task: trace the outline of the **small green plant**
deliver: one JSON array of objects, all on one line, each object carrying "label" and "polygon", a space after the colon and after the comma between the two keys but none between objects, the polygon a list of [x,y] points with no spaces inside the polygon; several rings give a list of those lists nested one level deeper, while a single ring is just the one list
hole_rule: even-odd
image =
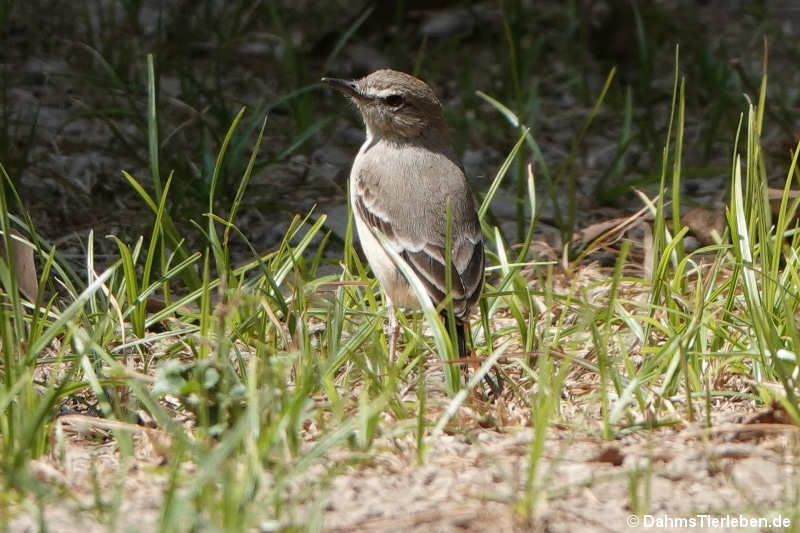
[{"label": "small green plant", "polygon": [[218,437],[235,423],[244,410],[245,395],[246,391],[235,372],[229,367],[223,367],[208,360],[200,360],[189,363],[181,363],[175,360],[168,360],[157,369],[153,394],[171,394],[180,399],[182,406],[194,415],[201,427],[208,427],[211,435]]}]

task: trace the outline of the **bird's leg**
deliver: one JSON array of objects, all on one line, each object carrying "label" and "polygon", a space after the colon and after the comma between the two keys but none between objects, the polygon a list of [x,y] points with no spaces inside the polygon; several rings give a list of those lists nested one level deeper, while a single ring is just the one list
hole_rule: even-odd
[{"label": "bird's leg", "polygon": [[400,325],[393,305],[389,304],[387,309],[389,324],[389,358],[390,364],[394,364],[396,360],[396,355]]}]

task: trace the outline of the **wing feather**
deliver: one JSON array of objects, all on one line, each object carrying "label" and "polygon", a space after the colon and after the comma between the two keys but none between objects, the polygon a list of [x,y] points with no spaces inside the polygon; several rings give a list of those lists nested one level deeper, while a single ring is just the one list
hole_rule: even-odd
[{"label": "wing feather", "polygon": [[[398,224],[392,222],[390,215],[380,212],[374,202],[368,202],[375,197],[363,189],[355,193],[354,206],[360,216],[371,229],[380,231],[387,239],[393,248],[409,265],[425,286],[435,306],[443,301],[446,294],[444,235],[434,231],[408,231],[409,224]],[[476,215],[473,210],[474,221],[459,230],[453,230],[456,235],[454,249],[451,255],[451,287],[454,312],[458,318],[463,319],[478,298],[483,284],[484,260],[483,244]],[[440,242],[429,242],[435,240]]]}]

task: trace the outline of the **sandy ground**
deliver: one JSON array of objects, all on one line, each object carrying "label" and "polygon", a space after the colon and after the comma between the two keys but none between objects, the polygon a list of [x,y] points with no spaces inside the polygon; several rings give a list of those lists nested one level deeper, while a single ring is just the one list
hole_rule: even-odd
[{"label": "sandy ground", "polygon": [[[640,529],[679,531],[751,531],[784,530],[771,526],[796,520],[798,428],[782,423],[782,412],[765,409],[754,413],[741,402],[724,406],[712,432],[694,424],[633,434],[606,443],[594,435],[563,425],[551,426],[537,470],[533,523],[522,521],[532,436],[530,428],[484,429],[478,426],[462,435],[443,435],[428,444],[427,462],[418,464],[413,438],[379,440],[373,448],[378,451],[367,466],[347,466],[304,506],[310,516],[318,513],[327,532],[437,531],[442,532],[488,531],[613,532]],[[64,487],[64,497],[44,505],[44,520],[50,531],[70,532],[131,531],[156,531],[166,477],[157,470],[164,457],[158,453],[157,437],[141,432],[135,437],[136,458],[121,466],[113,441],[94,443],[99,435],[73,420],[59,425],[63,431],[62,447],[56,456],[39,460],[31,466],[38,477]],[[30,500],[10,523],[12,532],[38,531],[38,514]],[[115,496],[122,502],[116,517],[104,516],[100,521],[92,511],[96,482],[103,500]],[[346,454],[327,457],[305,474],[307,481],[324,475],[332,466],[345,464]],[[766,527],[735,527],[742,520],[769,520]],[[303,493],[303,480],[298,480],[293,490]],[[299,515],[294,525],[306,523]],[[576,424],[585,427],[586,418]]]}]

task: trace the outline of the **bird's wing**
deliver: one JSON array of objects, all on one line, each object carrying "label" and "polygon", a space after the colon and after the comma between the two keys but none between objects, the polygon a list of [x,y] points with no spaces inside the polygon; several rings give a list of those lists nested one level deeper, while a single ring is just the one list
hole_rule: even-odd
[{"label": "bird's wing", "polygon": [[465,182],[458,183],[450,195],[432,194],[425,190],[405,191],[405,194],[413,194],[415,203],[412,207],[408,202],[408,198],[397,198],[403,191],[394,191],[377,181],[368,179],[356,179],[350,185],[355,188],[353,198],[354,207],[363,221],[373,230],[378,230],[385,236],[392,247],[409,265],[425,286],[436,306],[444,300],[446,293],[446,261],[445,252],[446,228],[446,198],[450,199],[454,222],[452,230],[453,248],[451,255],[451,290],[455,316],[463,319],[479,296],[483,284],[484,252],[480,228],[472,199]]}]

